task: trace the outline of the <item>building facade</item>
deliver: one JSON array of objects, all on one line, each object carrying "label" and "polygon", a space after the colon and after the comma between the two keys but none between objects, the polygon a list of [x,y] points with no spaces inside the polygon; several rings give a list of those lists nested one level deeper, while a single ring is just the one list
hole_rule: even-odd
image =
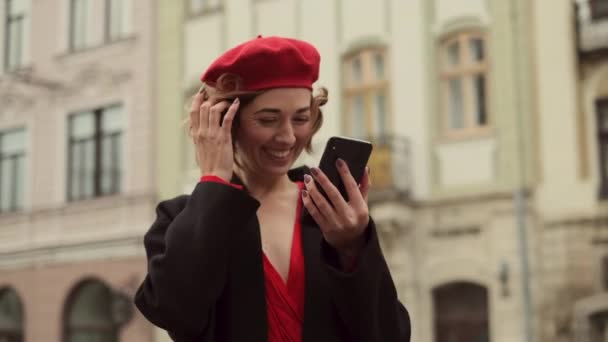
[{"label": "building facade", "polygon": [[330,90],[323,127],[313,141],[314,152],[298,162],[315,166],[328,136],[345,135],[373,140],[371,209],[401,299],[412,315],[413,341],[543,341],[599,342],[607,340],[608,304],[607,158],[608,82],[608,6],[604,0],[383,0],[373,3],[360,0],[185,0],[181,1],[107,0],[7,0],[0,3],[0,13],[3,17],[0,86],[0,309],[0,341],[170,341],[164,330],[153,328],[128,301],[146,272],[142,236],[153,220],[156,201],[191,191],[199,177],[192,144],[183,126],[190,99],[200,84],[198,78],[210,62],[228,48],[260,34],[288,36],[308,40],[318,47],[322,57],[319,85]]},{"label": "building facade", "polygon": [[0,0],[0,15],[5,19],[0,27],[1,44],[0,109],[0,309],[0,340],[13,342],[32,341],[151,341],[154,333],[150,324],[132,307],[132,294],[145,274],[145,258],[141,238],[153,219],[156,196],[154,153],[155,108],[156,52],[155,17],[157,9],[152,2],[143,0],[54,0],[50,1]]},{"label": "building facade", "polygon": [[325,123],[314,142],[317,151],[300,162],[315,165],[327,137],[340,134],[371,139],[376,144],[371,164],[374,191],[370,198],[372,213],[379,225],[383,246],[401,297],[413,317],[413,341],[605,341],[606,306],[605,165],[603,116],[607,107],[606,0],[561,0],[509,1],[489,0],[379,1],[373,4],[363,1],[232,0],[210,1],[186,0],[161,15],[161,72],[163,78],[159,109],[171,115],[160,119],[158,135],[166,148],[159,159],[158,174],[163,174],[160,193],[166,196],[190,191],[198,176],[191,143],[180,126],[202,70],[225,49],[261,34],[289,36],[308,40],[319,48],[322,58],[319,85],[329,88],[330,100],[325,109]]}]

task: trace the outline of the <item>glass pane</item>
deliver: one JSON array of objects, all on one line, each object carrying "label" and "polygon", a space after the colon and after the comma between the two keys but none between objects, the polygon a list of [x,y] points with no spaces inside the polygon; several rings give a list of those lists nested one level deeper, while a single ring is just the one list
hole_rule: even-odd
[{"label": "glass pane", "polygon": [[0,159],[0,211],[5,212],[11,210],[11,203],[13,202],[12,193],[12,185],[14,181],[13,168],[13,162],[9,159]]},{"label": "glass pane", "polygon": [[352,81],[356,82],[360,82],[362,79],[362,68],[360,58],[355,58],[352,62],[352,71],[351,73],[352,77]]},{"label": "glass pane", "polygon": [[71,327],[76,327],[80,325],[107,326],[112,326],[111,311],[111,295],[109,290],[104,284],[97,282],[90,282],[80,288],[72,303],[68,317],[68,322]]},{"label": "glass pane", "polygon": [[0,327],[7,328],[14,330],[19,330],[22,326],[22,319],[23,319],[21,302],[16,292],[12,290],[5,290],[0,293]]},{"label": "glass pane", "polygon": [[70,146],[71,168],[70,173],[71,179],[69,180],[70,184],[70,192],[69,197],[72,199],[76,199],[79,197],[81,180],[80,182],[81,173],[80,172],[80,166],[83,162],[81,159],[79,151],[82,144],[77,144],[75,143]]},{"label": "glass pane", "polygon": [[23,156],[15,159],[16,167],[15,165],[16,173],[16,178],[14,186],[15,196],[15,201],[16,209],[20,209],[23,208],[24,202],[24,194],[25,172],[25,159]]},{"label": "glass pane", "polygon": [[374,66],[376,77],[379,80],[384,79],[384,72],[385,74],[384,67],[384,57],[382,54],[378,53],[374,55]]},{"label": "glass pane", "polygon": [[71,31],[72,43],[72,47],[77,48],[85,47],[87,44],[88,31],[87,29],[89,5],[88,0],[72,0],[72,24]]},{"label": "glass pane", "polygon": [[476,75],[473,82],[475,98],[475,115],[476,125],[483,126],[487,124],[487,116],[485,98],[485,79],[484,75]]},{"label": "glass pane", "polygon": [[7,132],[0,136],[0,147],[3,149],[0,151],[2,155],[21,153],[23,153],[25,148],[25,130],[21,129],[15,131]]},{"label": "glass pane", "polygon": [[121,130],[123,126],[122,123],[122,106],[115,106],[104,109],[101,120],[101,128],[103,133],[117,132]]},{"label": "glass pane", "polygon": [[92,197],[94,190],[94,158],[95,160],[94,143],[93,139],[72,144],[71,150],[72,157],[71,188],[71,198],[76,199]]},{"label": "glass pane", "polygon": [[460,62],[460,47],[458,41],[455,41],[448,46],[447,51],[447,60],[448,66],[453,67],[457,66]]},{"label": "glass pane", "polygon": [[473,38],[469,41],[470,55],[472,59],[472,62],[479,62],[483,61],[484,57],[484,51],[483,42],[481,39],[477,38]]},{"label": "glass pane", "polygon": [[73,115],[71,118],[70,136],[74,139],[78,139],[89,138],[94,136],[95,128],[95,118],[93,112],[86,112],[81,114]]},{"label": "glass pane", "polygon": [[364,107],[363,98],[360,94],[353,97],[352,104],[351,125],[351,131],[354,137],[363,137],[365,133],[365,126]]},{"label": "glass pane", "polygon": [[123,9],[122,5],[124,0],[109,0],[109,35],[111,40],[116,39],[121,37],[123,32],[123,22],[122,17]]},{"label": "glass pane", "polygon": [[23,34],[23,18],[15,18],[10,21],[7,26],[7,40],[8,38],[7,47],[8,49],[7,54],[7,58],[6,65],[9,70],[18,67],[22,65]]},{"label": "glass pane", "polygon": [[386,100],[385,96],[383,92],[377,92],[374,97],[375,123],[375,134],[380,137],[386,135],[386,107],[385,109],[386,104]]},{"label": "glass pane", "polygon": [[464,127],[463,99],[462,88],[462,84],[461,79],[458,78],[454,79],[449,79],[449,107],[448,105],[449,112],[449,124],[451,129],[460,129]]},{"label": "glass pane", "polygon": [[121,139],[121,135],[114,135],[110,136],[103,137],[102,150],[102,156],[101,160],[102,164],[101,189],[102,194],[106,194],[115,193],[120,191],[121,168],[122,162]]},{"label": "glass pane", "polygon": [[95,166],[95,146],[94,141],[90,140],[85,144],[84,153],[85,160],[84,161],[84,187],[82,195],[86,198],[94,197]]}]

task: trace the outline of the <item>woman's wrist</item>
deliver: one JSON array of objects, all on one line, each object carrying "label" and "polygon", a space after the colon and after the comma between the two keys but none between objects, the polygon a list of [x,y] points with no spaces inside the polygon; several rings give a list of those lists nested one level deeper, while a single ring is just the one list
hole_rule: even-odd
[{"label": "woman's wrist", "polygon": [[358,262],[359,257],[364,246],[365,242],[364,236],[362,235],[354,241],[346,245],[336,248],[336,251],[339,258],[341,267],[343,271],[347,272],[351,272],[355,270]]}]

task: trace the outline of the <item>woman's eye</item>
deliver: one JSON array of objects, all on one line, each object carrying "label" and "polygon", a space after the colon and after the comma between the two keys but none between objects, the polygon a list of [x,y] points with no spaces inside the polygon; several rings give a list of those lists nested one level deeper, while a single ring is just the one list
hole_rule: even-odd
[{"label": "woman's eye", "polygon": [[276,119],[272,118],[262,118],[258,119],[258,122],[265,125],[275,123],[276,121]]},{"label": "woman's eye", "polygon": [[306,123],[310,120],[309,119],[308,117],[298,117],[294,118],[294,121],[298,123]]}]

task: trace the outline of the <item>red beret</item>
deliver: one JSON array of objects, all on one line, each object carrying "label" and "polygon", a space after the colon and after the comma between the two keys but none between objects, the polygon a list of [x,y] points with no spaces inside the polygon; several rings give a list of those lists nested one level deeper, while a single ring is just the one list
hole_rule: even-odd
[{"label": "red beret", "polygon": [[240,90],[250,91],[283,87],[298,87],[312,89],[312,84],[318,79],[320,59],[320,55],[314,46],[301,40],[279,37],[259,37],[243,43],[227,51],[212,63],[201,77],[201,81],[211,86],[215,86],[216,82],[220,76],[227,73],[239,76],[243,82]]}]

